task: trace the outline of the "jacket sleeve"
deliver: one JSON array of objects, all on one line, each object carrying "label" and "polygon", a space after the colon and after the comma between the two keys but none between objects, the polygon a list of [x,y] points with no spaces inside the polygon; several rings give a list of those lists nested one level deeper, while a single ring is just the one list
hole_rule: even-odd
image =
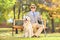
[{"label": "jacket sleeve", "polygon": [[40,13],[38,11],[37,16],[37,20],[39,24],[42,24],[42,18]]},{"label": "jacket sleeve", "polygon": [[41,15],[38,11],[37,14],[37,20],[41,20]]}]

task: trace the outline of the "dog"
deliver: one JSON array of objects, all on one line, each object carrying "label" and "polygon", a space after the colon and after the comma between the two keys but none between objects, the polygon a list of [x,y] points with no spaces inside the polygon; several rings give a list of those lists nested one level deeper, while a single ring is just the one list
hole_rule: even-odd
[{"label": "dog", "polygon": [[30,17],[26,16],[23,17],[23,21],[24,33],[24,37],[32,37],[33,35],[33,30],[32,25],[30,21],[31,20]]}]

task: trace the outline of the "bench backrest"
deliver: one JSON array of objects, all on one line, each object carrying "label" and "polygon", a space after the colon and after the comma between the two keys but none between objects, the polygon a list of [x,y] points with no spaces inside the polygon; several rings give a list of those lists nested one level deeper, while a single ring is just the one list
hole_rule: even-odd
[{"label": "bench backrest", "polygon": [[17,19],[17,21],[15,18],[13,25],[15,26],[19,26],[23,25],[23,20],[21,20]]}]

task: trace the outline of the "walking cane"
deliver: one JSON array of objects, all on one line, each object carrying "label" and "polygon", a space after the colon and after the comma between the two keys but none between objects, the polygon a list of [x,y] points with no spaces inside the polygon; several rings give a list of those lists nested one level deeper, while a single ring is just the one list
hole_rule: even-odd
[{"label": "walking cane", "polygon": [[45,35],[46,38],[46,31],[44,27],[44,23],[42,19],[42,24]]}]

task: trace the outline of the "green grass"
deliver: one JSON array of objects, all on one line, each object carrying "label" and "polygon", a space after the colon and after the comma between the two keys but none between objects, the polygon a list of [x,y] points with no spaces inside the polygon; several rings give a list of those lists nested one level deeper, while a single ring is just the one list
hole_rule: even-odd
[{"label": "green grass", "polygon": [[24,32],[20,32],[19,30],[19,34],[14,34],[14,36],[12,36],[12,32],[10,31],[13,29],[9,28],[0,28],[0,40],[60,40],[60,33],[50,33],[46,35],[46,36],[45,38],[44,34],[40,34],[40,37],[38,38],[34,37],[36,38],[21,38],[21,37],[23,33]]}]

